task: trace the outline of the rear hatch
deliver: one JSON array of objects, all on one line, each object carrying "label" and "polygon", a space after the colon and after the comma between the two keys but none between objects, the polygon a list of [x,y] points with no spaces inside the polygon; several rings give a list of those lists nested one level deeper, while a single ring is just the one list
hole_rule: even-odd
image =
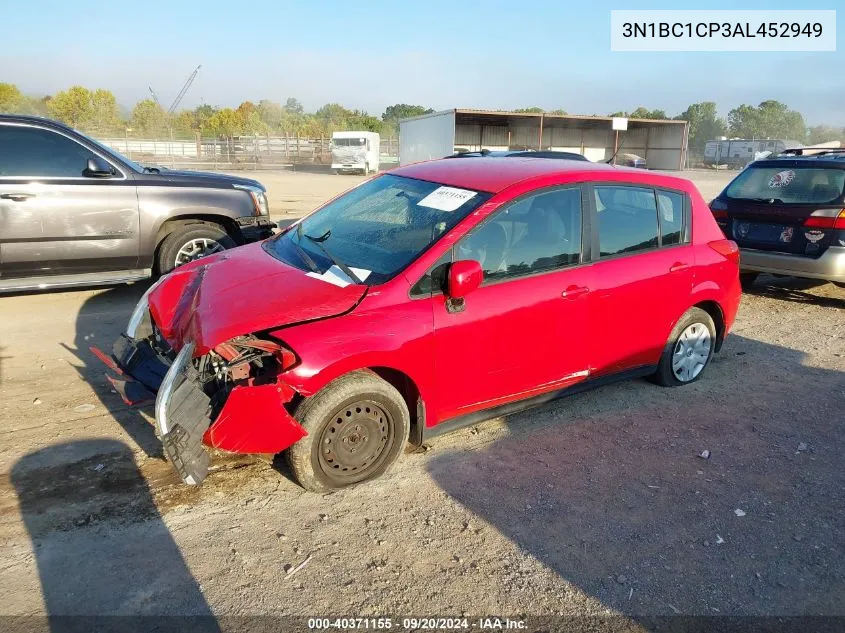
[{"label": "rear hatch", "polygon": [[755,162],[738,175],[718,198],[711,203],[711,210],[726,236],[734,241],[742,248],[778,252],[816,258],[820,256],[830,245],[838,243],[840,218],[845,188],[845,169],[808,160],[773,160]]}]

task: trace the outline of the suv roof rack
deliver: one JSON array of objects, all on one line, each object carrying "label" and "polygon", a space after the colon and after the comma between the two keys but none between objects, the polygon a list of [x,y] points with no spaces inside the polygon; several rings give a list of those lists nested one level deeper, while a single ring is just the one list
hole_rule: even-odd
[{"label": "suv roof rack", "polygon": [[807,156],[821,156],[833,154],[845,154],[845,148],[829,148],[807,147],[802,148],[796,148],[786,149],[779,153],[778,156],[805,156],[804,152],[808,150],[812,150],[812,153]]},{"label": "suv roof rack", "polygon": [[570,152],[549,150],[516,150],[494,151],[483,149],[479,151],[465,152],[460,152],[444,157],[448,158],[475,157],[523,157],[574,160],[590,162],[585,156],[574,152]]}]

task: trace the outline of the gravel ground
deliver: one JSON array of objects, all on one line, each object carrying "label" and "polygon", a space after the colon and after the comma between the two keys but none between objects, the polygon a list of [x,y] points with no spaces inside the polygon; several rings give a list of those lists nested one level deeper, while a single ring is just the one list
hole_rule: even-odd
[{"label": "gravel ground", "polygon": [[[223,457],[200,489],[182,486],[163,457],[150,425],[151,411],[126,408],[111,390],[88,345],[108,346],[119,332],[145,285],[0,297],[0,615],[181,614],[227,616],[266,615],[392,615],[625,616],[616,622],[624,631],[649,629],[650,617],[668,615],[845,615],[845,475],[841,464],[845,441],[845,290],[826,284],[762,276],[754,291],[745,295],[734,332],[702,380],[685,388],[665,389],[635,379],[438,438],[425,449],[407,453],[386,479],[328,495],[304,493],[277,460]],[[269,185],[274,216],[291,218],[360,180],[356,177],[263,172],[256,175]],[[725,184],[724,174],[689,172],[709,199]]]}]

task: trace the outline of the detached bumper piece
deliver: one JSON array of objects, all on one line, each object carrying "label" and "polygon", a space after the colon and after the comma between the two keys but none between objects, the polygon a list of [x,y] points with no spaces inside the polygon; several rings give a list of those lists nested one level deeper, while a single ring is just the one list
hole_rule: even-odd
[{"label": "detached bumper piece", "polygon": [[107,378],[126,404],[132,406],[139,406],[152,403],[164,377],[170,366],[168,360],[160,355],[145,341],[137,341],[123,334],[114,344],[111,357],[96,347],[89,348],[116,376],[106,374]]},{"label": "detached bumper piece", "polygon": [[156,425],[165,453],[185,483],[191,485],[199,485],[207,475],[211,457],[202,444],[203,436],[209,426],[210,399],[204,392],[195,369],[190,363],[194,346],[192,342],[183,347],[163,379],[156,400]]}]

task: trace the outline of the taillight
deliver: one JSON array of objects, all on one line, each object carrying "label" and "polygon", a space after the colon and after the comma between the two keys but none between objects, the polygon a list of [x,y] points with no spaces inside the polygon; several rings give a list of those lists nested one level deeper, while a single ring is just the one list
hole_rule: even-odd
[{"label": "taillight", "polygon": [[714,210],[713,209],[712,214],[717,221],[720,220],[727,220],[728,218],[728,212],[726,211],[720,211]]},{"label": "taillight", "polygon": [[728,260],[737,265],[739,264],[740,256],[739,248],[735,242],[731,240],[726,239],[708,242],[708,246],[723,256]]},{"label": "taillight", "polygon": [[845,209],[834,210],[819,210],[812,213],[804,223],[804,227],[809,228],[826,229],[841,230],[845,230]]}]

